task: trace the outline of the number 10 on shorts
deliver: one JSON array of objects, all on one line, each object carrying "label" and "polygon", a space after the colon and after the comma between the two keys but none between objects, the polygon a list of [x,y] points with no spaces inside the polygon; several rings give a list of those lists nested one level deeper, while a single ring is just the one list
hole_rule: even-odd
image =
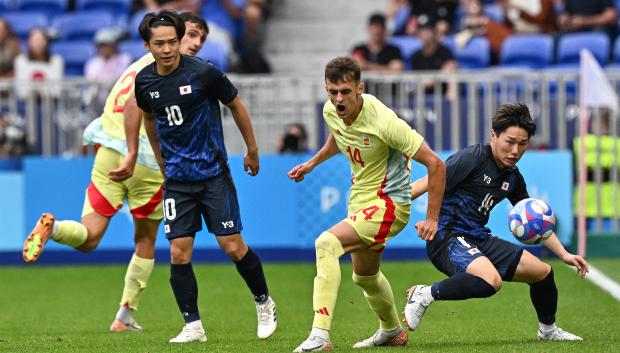
[{"label": "number 10 on shorts", "polygon": [[173,221],[176,217],[176,215],[175,200],[170,198],[164,200],[164,206],[163,204],[164,212],[164,218],[169,221]]}]

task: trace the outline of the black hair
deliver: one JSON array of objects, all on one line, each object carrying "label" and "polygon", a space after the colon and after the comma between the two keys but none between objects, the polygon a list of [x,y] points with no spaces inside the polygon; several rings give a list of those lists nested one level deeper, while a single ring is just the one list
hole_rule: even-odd
[{"label": "black hair", "polygon": [[184,23],[187,22],[193,23],[195,24],[204,31],[207,36],[209,33],[209,29],[208,25],[206,21],[203,17],[194,14],[190,12],[184,12],[180,14],[180,15]]},{"label": "black hair", "polygon": [[369,26],[377,24],[382,26],[384,29],[386,26],[386,20],[385,16],[381,13],[374,13],[369,17],[368,24]]},{"label": "black hair", "polygon": [[508,103],[500,106],[492,120],[492,128],[496,135],[498,136],[510,127],[515,126],[523,129],[528,132],[530,138],[535,135],[536,129],[536,125],[531,116],[529,109],[526,104],[520,103]]},{"label": "black hair", "polygon": [[161,26],[169,26],[174,27],[179,42],[183,37],[185,33],[185,24],[181,16],[174,11],[164,9],[156,13],[152,12],[145,15],[139,26],[139,32],[141,37],[145,42],[149,42],[152,36],[152,29]]},{"label": "black hair", "polygon": [[338,83],[340,81],[346,82],[350,80],[354,80],[356,82],[360,82],[361,78],[361,70],[360,65],[358,60],[349,56],[340,56],[342,57],[337,57],[329,61],[325,68],[325,79],[330,82],[334,83]]}]

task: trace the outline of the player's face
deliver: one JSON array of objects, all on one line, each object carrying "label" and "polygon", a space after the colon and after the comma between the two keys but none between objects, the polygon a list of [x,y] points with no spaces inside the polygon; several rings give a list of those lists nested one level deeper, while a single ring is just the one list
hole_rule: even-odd
[{"label": "player's face", "polygon": [[336,83],[326,80],[326,88],[329,98],[332,103],[336,107],[336,111],[339,117],[347,123],[351,122],[356,118],[360,111],[362,106],[362,100],[361,95],[364,89],[364,84],[353,80],[349,80],[345,82],[341,80]]},{"label": "player's face", "polygon": [[201,50],[204,43],[206,39],[206,35],[205,31],[196,24],[191,22],[185,22],[186,29],[185,34],[181,41],[180,48],[180,52],[185,55],[194,56]]},{"label": "player's face", "polygon": [[513,167],[520,159],[527,149],[529,142],[529,133],[524,129],[516,126],[512,126],[507,129],[498,136],[492,130],[491,137],[491,145],[495,161],[500,168],[504,168]]},{"label": "player's face", "polygon": [[173,26],[158,26],[160,27],[151,28],[151,39],[147,44],[147,48],[152,54],[156,61],[158,73],[169,73],[178,67],[180,57],[179,48],[180,44]]}]

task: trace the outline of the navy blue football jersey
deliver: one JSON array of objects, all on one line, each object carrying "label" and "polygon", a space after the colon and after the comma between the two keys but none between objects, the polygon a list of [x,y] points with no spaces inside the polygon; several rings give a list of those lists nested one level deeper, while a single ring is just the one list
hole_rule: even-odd
[{"label": "navy blue football jersey", "polygon": [[492,232],[486,227],[490,211],[506,197],[512,204],[529,197],[524,179],[516,166],[510,168],[500,169],[494,160],[490,144],[478,144],[463,149],[446,159],[446,187],[440,213],[438,235],[442,238],[452,234],[483,238],[489,237]]},{"label": "navy blue football jersey", "polygon": [[141,70],[135,79],[135,93],[138,106],[147,113],[155,115],[157,133],[163,158],[165,162],[165,176],[170,179],[181,181],[194,181],[205,180],[220,174],[227,168],[227,154],[225,149],[219,101],[226,105],[238,95],[237,89],[222,72],[209,63],[199,58],[181,55],[179,67],[166,77],[157,74],[154,63]]}]

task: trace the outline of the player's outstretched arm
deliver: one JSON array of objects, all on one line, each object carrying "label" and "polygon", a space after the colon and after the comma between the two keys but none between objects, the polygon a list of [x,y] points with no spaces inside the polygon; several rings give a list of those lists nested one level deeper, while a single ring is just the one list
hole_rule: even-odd
[{"label": "player's outstretched arm", "polygon": [[317,166],[326,160],[330,158],[339,153],[339,149],[333,136],[330,134],[327,140],[322,148],[308,161],[303,163],[296,166],[288,172],[288,177],[298,182],[302,181],[305,175],[309,173]]},{"label": "player's outstretched arm", "polygon": [[577,271],[577,275],[583,278],[589,272],[589,268],[587,263],[583,257],[579,255],[574,255],[568,252],[561,243],[554,232],[550,237],[544,240],[543,244],[564,262],[567,264],[575,267]]},{"label": "player's outstretched arm", "polygon": [[161,154],[160,146],[156,132],[155,118],[153,114],[143,113],[143,119],[145,130],[155,157],[158,164],[160,168],[161,173],[165,176],[165,164],[163,158]]},{"label": "player's outstretched arm", "polygon": [[438,222],[441,203],[444,195],[446,175],[446,168],[445,164],[427,144],[423,143],[413,157],[414,160],[426,166],[428,172],[427,187],[429,193],[426,220],[415,223],[418,230],[418,235],[424,240],[429,241],[433,239],[438,229]]},{"label": "player's outstretched arm", "polygon": [[140,126],[142,119],[142,112],[138,106],[134,95],[132,94],[127,100],[124,106],[124,127],[127,144],[128,152],[118,168],[111,170],[108,174],[111,180],[118,181],[122,181],[132,176],[134,171],[138,155],[139,135]]},{"label": "player's outstretched arm", "polygon": [[410,194],[411,200],[412,200],[416,199],[428,191],[428,175],[414,181],[411,185],[411,196]]},{"label": "player's outstretched arm", "polygon": [[238,95],[237,95],[233,100],[226,105],[230,109],[236,124],[246,144],[247,149],[247,153],[244,158],[244,170],[253,177],[259,173],[259,158],[258,149],[248,111]]}]

